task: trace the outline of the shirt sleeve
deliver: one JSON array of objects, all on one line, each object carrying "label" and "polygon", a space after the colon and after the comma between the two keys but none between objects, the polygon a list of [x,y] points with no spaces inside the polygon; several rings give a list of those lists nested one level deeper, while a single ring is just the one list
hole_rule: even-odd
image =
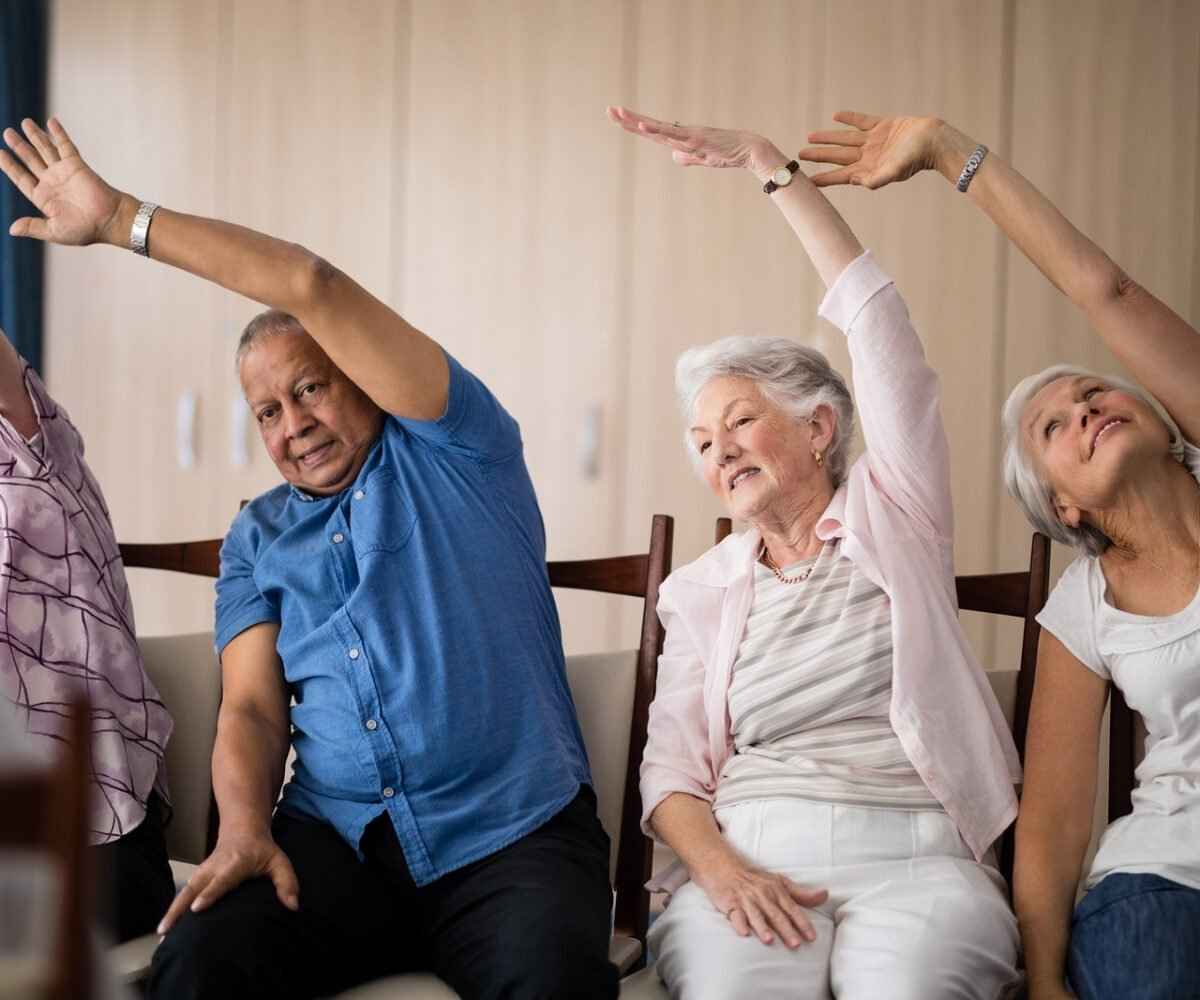
[{"label": "shirt sleeve", "polygon": [[518,424],[480,379],[465,369],[454,357],[446,353],[450,376],[446,410],[438,420],[425,421],[396,417],[397,422],[408,432],[436,447],[443,447],[485,462],[503,461],[521,452],[522,443]]},{"label": "shirt sleeve", "polygon": [[661,589],[657,610],[665,630],[664,648],[659,658],[655,698],[649,708],[648,732],[640,773],[640,789],[643,807],[641,824],[644,834],[656,836],[649,822],[652,813],[667,796],[680,791],[711,803],[715,792],[715,774],[708,746],[707,719],[704,697],[704,663],[675,604],[673,582],[669,577]]},{"label": "shirt sleeve", "polygon": [[849,264],[830,287],[818,313],[846,333],[851,357],[855,404],[866,447],[866,459],[874,481],[907,516],[930,533],[943,538],[953,537],[953,510],[950,483],[948,443],[942,421],[939,377],[928,363],[904,301],[888,275],[878,265],[868,251]]},{"label": "shirt sleeve", "polygon": [[1099,650],[1096,634],[1097,613],[1096,596],[1089,585],[1089,575],[1093,569],[1091,557],[1081,556],[1067,569],[1054,588],[1041,612],[1036,617],[1038,623],[1057,638],[1075,658],[1090,670],[1106,680],[1111,679],[1111,673]]},{"label": "shirt sleeve", "polygon": [[228,532],[220,550],[220,574],[216,583],[215,644],[218,657],[229,642],[246,629],[264,622],[279,623],[281,619],[278,609],[262,595],[254,579],[253,571],[254,567],[245,538],[244,522],[240,516]]},{"label": "shirt sleeve", "polygon": [[32,438],[26,439],[12,424],[4,414],[0,412],[0,477],[40,475],[48,458],[62,471],[71,473],[82,460],[83,452],[82,439],[65,413],[50,395],[35,370],[21,359],[23,385],[34,411],[39,428]]}]

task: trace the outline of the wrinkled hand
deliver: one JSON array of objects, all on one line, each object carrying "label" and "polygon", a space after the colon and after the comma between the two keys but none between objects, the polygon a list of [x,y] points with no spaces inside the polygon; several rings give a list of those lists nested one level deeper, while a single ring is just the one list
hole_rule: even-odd
[{"label": "wrinkled hand", "polygon": [[298,909],[299,883],[291,862],[269,835],[230,834],[220,836],[213,852],[196,870],[187,884],[179,892],[157,928],[158,935],[165,935],[186,910],[201,911],[246,880],[262,876],[271,878],[281,903],[293,911]]},{"label": "wrinkled hand", "polygon": [[936,143],[940,123],[937,119],[912,117],[883,118],[856,112],[841,111],[834,115],[834,120],[853,127],[845,130],[816,131],[809,134],[808,141],[824,145],[807,147],[798,154],[798,159],[810,162],[839,164],[841,168],[812,175],[811,180],[819,187],[845,184],[858,185],[872,189],[908,179],[918,172],[935,167]]},{"label": "wrinkled hand", "polygon": [[804,909],[821,905],[828,897],[827,890],[802,887],[784,876],[740,863],[734,863],[716,872],[693,877],[715,907],[728,918],[739,935],[746,938],[752,931],[764,944],[770,945],[777,934],[792,949],[815,939],[816,934]]},{"label": "wrinkled hand", "polygon": [[[745,131],[667,123],[625,108],[610,106],[607,110],[608,118],[629,132],[642,136],[671,149],[673,161],[684,166],[699,165],[718,168],[748,168],[754,170],[762,166],[765,158],[774,147],[760,135]],[[781,161],[765,164],[770,170],[780,165]]]},{"label": "wrinkled hand", "polygon": [[43,214],[44,218],[22,217],[13,222],[9,231],[12,236],[24,236],[66,245],[85,245],[102,241],[120,206],[120,193],[100,178],[84,161],[63,127],[56,118],[50,118],[46,132],[31,119],[21,121],[24,137],[13,128],[4,129],[3,138],[10,151],[0,150],[0,169],[21,192]]}]

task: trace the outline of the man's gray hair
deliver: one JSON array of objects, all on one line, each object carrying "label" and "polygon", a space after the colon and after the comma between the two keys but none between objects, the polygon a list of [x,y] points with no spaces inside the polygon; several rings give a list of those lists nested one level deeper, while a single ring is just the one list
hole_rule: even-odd
[{"label": "man's gray hair", "polygon": [[299,321],[289,313],[275,309],[270,309],[256,315],[247,325],[240,336],[235,355],[235,370],[240,371],[240,366],[244,357],[259,339],[284,333],[308,333]]},{"label": "man's gray hair", "polygon": [[1014,387],[1002,410],[1002,423],[1004,442],[1003,472],[1005,485],[1035,529],[1062,543],[1082,550],[1092,556],[1100,556],[1112,542],[1098,527],[1084,523],[1075,528],[1066,525],[1058,516],[1053,489],[1042,477],[1031,454],[1026,447],[1021,432],[1022,415],[1029,402],[1046,386],[1060,378],[1092,378],[1142,400],[1154,410],[1168,429],[1170,454],[1180,462],[1184,459],[1183,437],[1177,424],[1157,399],[1129,381],[1118,376],[1102,375],[1078,366],[1059,364],[1025,378]]},{"label": "man's gray hair", "polygon": [[[685,351],[677,360],[675,376],[677,394],[685,421],[692,420],[695,401],[705,386],[715,378],[735,376],[752,380],[766,397],[784,410],[798,422],[807,421],[819,405],[829,405],[835,416],[833,437],[824,455],[824,462],[835,490],[846,476],[849,449],[855,430],[854,405],[845,381],[820,351],[786,338],[755,336],[731,336]],[[699,467],[700,457],[689,435],[685,432],[685,443],[694,464]]]}]

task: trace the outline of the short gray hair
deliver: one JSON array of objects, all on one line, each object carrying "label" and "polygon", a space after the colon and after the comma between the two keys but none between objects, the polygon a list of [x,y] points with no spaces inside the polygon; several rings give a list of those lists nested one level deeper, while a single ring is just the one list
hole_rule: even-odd
[{"label": "short gray hair", "polygon": [[1157,399],[1129,381],[1118,376],[1099,374],[1079,366],[1059,364],[1025,378],[1014,387],[1003,407],[1002,424],[1004,439],[1003,475],[1006,487],[1035,529],[1062,543],[1082,550],[1092,556],[1100,556],[1112,542],[1098,527],[1084,523],[1074,528],[1067,525],[1058,516],[1053,489],[1041,476],[1033,459],[1024,444],[1021,433],[1021,417],[1028,403],[1046,386],[1063,377],[1094,378],[1141,400],[1153,409],[1168,429],[1170,454],[1181,463],[1184,457],[1183,436],[1177,424]]},{"label": "short gray hair", "polygon": [[[799,422],[808,420],[819,405],[828,405],[836,416],[833,437],[823,459],[834,488],[840,486],[847,473],[849,447],[854,435],[855,423],[854,405],[845,381],[820,351],[786,338],[758,336],[731,336],[685,351],[677,360],[675,376],[677,394],[684,419],[691,420],[696,399],[708,382],[721,377],[742,377],[753,381],[764,395]],[[685,443],[694,463],[699,466],[699,455],[689,436],[685,432]]]},{"label": "short gray hair", "polygon": [[275,309],[269,309],[258,314],[249,322],[241,333],[235,354],[235,369],[240,371],[240,365],[244,357],[260,338],[286,333],[307,333],[300,321],[290,313]]}]

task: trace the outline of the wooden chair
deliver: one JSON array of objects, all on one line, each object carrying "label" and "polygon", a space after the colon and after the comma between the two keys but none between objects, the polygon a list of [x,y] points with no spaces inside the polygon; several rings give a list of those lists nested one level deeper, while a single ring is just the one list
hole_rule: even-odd
[{"label": "wooden chair", "polygon": [[[638,781],[663,634],[656,612],[658,590],[671,565],[673,520],[664,514],[653,517],[648,551],[636,555],[547,563],[550,586],[641,598],[644,608],[636,650],[568,657],[567,672],[597,787],[600,818],[614,846],[609,870],[616,893],[614,931],[610,957],[625,972],[637,966],[644,954],[650,900],[643,884],[650,878],[651,845],[640,829],[641,804]],[[218,820],[209,771],[220,692],[220,671],[210,632],[193,635],[139,639],[147,669],[167,706],[187,705],[187,712],[172,711],[177,725],[167,752],[168,777],[176,812],[166,836],[177,883],[181,884],[215,844]],[[220,539],[195,542],[120,546],[126,566],[218,576]],[[409,997],[453,995],[433,976],[411,974],[359,989],[379,991],[370,995]],[[113,960],[127,983],[146,976],[157,940],[153,935],[114,948]]]},{"label": "wooden chair", "polygon": [[[1044,534],[1034,532],[1031,543],[1029,569],[1017,572],[956,576],[955,580],[959,609],[1008,616],[1024,619],[1024,628],[1012,716],[1013,737],[1022,763],[1036,673],[1037,650],[1040,628],[1035,617],[1044,605],[1049,591],[1050,541]],[[1010,826],[1001,839],[999,847],[1000,868],[1011,886],[1016,831]],[[732,522],[727,518],[718,518],[715,538],[719,543],[732,531]],[[989,678],[995,689],[1004,674],[989,673]]]},{"label": "wooden chair", "polygon": [[0,846],[49,852],[58,870],[58,905],[55,910],[56,926],[52,950],[44,962],[12,960],[0,963],[0,996],[44,996],[56,1000],[90,1000],[94,993],[91,954],[94,880],[91,868],[91,854],[87,846],[90,743],[90,720],[86,702],[79,700],[68,705],[68,735],[55,766],[47,768],[6,761],[0,763]]},{"label": "wooden chair", "polygon": [[[172,804],[172,815],[164,833],[176,887],[181,887],[212,849],[216,839],[218,817],[211,779],[211,758],[221,694],[220,665],[214,651],[212,631],[138,638],[146,671],[174,719],[174,728],[164,756]],[[212,578],[218,577],[220,539],[190,542],[155,544],[121,544],[120,549],[125,567],[172,571]],[[146,977],[158,937],[151,933],[111,948],[108,960],[118,978],[129,985]]]}]

